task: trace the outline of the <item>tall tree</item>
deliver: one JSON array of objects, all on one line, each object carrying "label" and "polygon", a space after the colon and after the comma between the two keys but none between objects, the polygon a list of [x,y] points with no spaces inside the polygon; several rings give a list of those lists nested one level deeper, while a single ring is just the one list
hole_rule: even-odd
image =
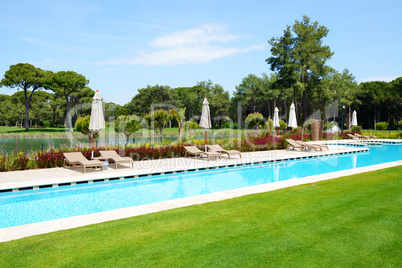
[{"label": "tall tree", "polygon": [[392,100],[390,107],[391,113],[393,113],[394,114],[397,121],[398,122],[402,121],[402,77],[400,77],[390,82],[389,89],[391,97],[392,96],[391,100]]},{"label": "tall tree", "polygon": [[72,116],[72,125],[75,125],[75,121],[77,120],[78,116],[83,117],[87,115],[90,115],[91,109],[92,99],[95,93],[95,91],[90,88],[86,86],[80,90],[71,94],[70,97],[70,103],[73,111]]},{"label": "tall tree", "polygon": [[236,90],[234,93],[234,99],[241,102],[242,112],[243,115],[246,115],[250,113],[261,112],[261,109],[264,104],[262,97],[261,99],[262,93],[262,83],[263,83],[262,79],[253,74],[249,74],[247,77],[243,78],[240,84],[236,86]]},{"label": "tall tree", "polygon": [[52,94],[49,103],[49,105],[52,112],[52,124],[55,125],[56,123],[56,113],[57,109],[61,107],[65,102],[64,103],[64,98],[61,97],[56,94]]},{"label": "tall tree", "polygon": [[347,106],[350,106],[353,102],[357,104],[356,98],[357,88],[357,84],[353,75],[346,69],[341,73],[331,68],[330,67],[326,75],[324,75],[319,85],[314,88],[311,94],[312,98],[313,105],[315,110],[319,110],[323,112],[327,106],[331,106],[332,103],[336,103],[339,105],[342,103]]},{"label": "tall tree", "polygon": [[[360,102],[356,104],[361,104],[359,108],[360,110],[364,110],[366,112],[364,114],[360,113],[359,117],[364,124],[363,127],[371,127],[375,128],[377,122],[388,120],[385,116],[389,107],[388,96],[389,92],[389,83],[382,81],[372,81],[359,84],[359,91],[357,96],[357,100],[353,103]],[[372,117],[372,120],[369,118]],[[373,122],[373,124],[370,123]]]},{"label": "tall tree", "polygon": [[[13,115],[13,121],[15,122],[15,126],[18,126],[19,123],[22,128],[25,116],[24,111],[25,111],[24,100],[25,100],[24,97],[25,95],[23,91],[18,91],[11,95],[11,100],[13,105],[13,109],[10,111]],[[28,96],[30,93],[30,91],[28,91]]]},{"label": "tall tree", "polygon": [[84,88],[89,82],[84,76],[75,72],[71,71],[60,71],[60,72],[49,74],[45,80],[45,85],[44,83],[45,88],[49,89],[53,91],[58,95],[63,97],[66,102],[66,122],[70,132],[73,132],[72,118],[71,113],[71,106],[70,99],[72,95],[81,92]]},{"label": "tall tree", "polygon": [[218,126],[222,122],[222,118],[227,118],[229,105],[229,92],[225,91],[222,86],[218,84],[214,84],[211,80],[205,81],[197,82],[197,85],[192,87],[180,87],[175,89],[179,98],[180,98],[179,107],[186,108],[186,118],[189,120],[195,120],[195,118],[201,114],[202,106],[202,102],[206,96],[210,104],[210,114],[213,121],[214,126]]},{"label": "tall tree", "polygon": [[287,109],[286,92],[293,87],[297,80],[296,77],[296,67],[294,63],[293,50],[294,45],[295,41],[294,37],[292,36],[291,27],[287,26],[282,37],[276,38],[271,38],[268,42],[271,46],[271,57],[265,60],[270,66],[271,71],[278,71],[277,88],[281,88],[283,91],[283,105],[285,112]]},{"label": "tall tree", "polygon": [[302,116],[305,120],[309,112],[308,108],[311,103],[309,100],[310,92],[321,80],[327,70],[325,63],[333,54],[328,46],[323,45],[322,39],[327,36],[329,30],[325,27],[320,25],[316,22],[310,23],[310,18],[303,15],[303,22],[296,21],[292,27],[287,26],[287,28],[284,32],[284,36],[280,38],[273,38],[268,42],[272,46],[271,51],[272,56],[266,60],[271,66],[271,70],[277,70],[280,78],[293,83],[294,96],[293,101],[296,102],[298,93],[302,95]]},{"label": "tall tree", "polygon": [[[276,105],[277,107],[280,93],[281,95],[281,91],[278,87],[278,77],[276,74],[272,74],[268,76],[265,72],[262,75],[261,90],[262,96],[261,96],[264,102],[264,104],[261,112],[265,112],[269,118],[273,118],[273,113]],[[266,107],[268,111],[265,110]]]},{"label": "tall tree", "polygon": [[41,89],[46,72],[30,64],[26,63],[18,63],[18,64],[10,66],[10,68],[4,75],[4,77],[1,81],[0,85],[13,88],[22,89],[24,92],[25,120],[24,123],[25,131],[29,131],[29,112],[31,101],[35,91]]},{"label": "tall tree", "polygon": [[52,95],[48,92],[44,91],[38,91],[34,96],[31,103],[31,109],[32,117],[31,121],[34,120],[35,124],[41,124],[42,121],[47,120],[50,122],[51,118],[51,108],[49,104]]},{"label": "tall tree", "polygon": [[128,115],[128,110],[127,112],[123,111],[128,109],[122,107],[121,105],[113,103],[114,102],[110,102],[108,103],[104,103],[104,114],[106,121],[111,122],[115,121],[116,118],[121,115]]},{"label": "tall tree", "polygon": [[211,80],[199,82],[198,81],[197,86],[201,88],[200,92],[207,92],[204,96],[199,96],[198,103],[197,107],[199,107],[199,114],[201,114],[202,106],[202,102],[205,96],[206,96],[208,100],[210,109],[210,116],[213,121],[212,123],[214,127],[219,127],[220,123],[227,120],[229,104],[229,93],[224,90],[222,86],[218,84],[214,84]]},{"label": "tall tree", "polygon": [[13,113],[13,109],[15,106],[13,105],[11,97],[9,95],[1,94],[0,95],[0,125],[10,126],[9,125],[11,124],[14,115]]},{"label": "tall tree", "polygon": [[149,113],[153,108],[151,107],[158,108],[171,108],[171,106],[177,106],[178,99],[179,99],[175,91],[168,86],[157,85],[153,86],[148,85],[146,88],[139,89],[137,95],[135,95],[129,103],[123,107],[127,108],[130,114],[136,114],[143,115]]},{"label": "tall tree", "polygon": [[203,100],[205,96],[209,97],[209,89],[206,87],[202,87],[198,85],[197,86],[189,87],[184,87],[174,88],[177,93],[181,101],[182,106],[180,107],[186,108],[186,115],[185,115],[187,119],[192,120],[197,116],[200,115],[201,108],[202,104],[202,100]]},{"label": "tall tree", "polygon": [[260,113],[268,117],[270,116],[278,99],[280,92],[281,91],[276,88],[277,84],[277,76],[274,74],[269,76],[263,73],[262,78],[250,73],[247,77],[243,78],[241,83],[237,86],[230,104],[230,114],[232,119],[236,121],[237,113],[238,113],[237,106],[240,101],[241,107],[242,120],[251,113]]}]

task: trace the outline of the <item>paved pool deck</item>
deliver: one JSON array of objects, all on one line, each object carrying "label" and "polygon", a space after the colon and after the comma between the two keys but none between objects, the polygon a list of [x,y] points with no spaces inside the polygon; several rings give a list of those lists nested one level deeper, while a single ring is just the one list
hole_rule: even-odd
[{"label": "paved pool deck", "polygon": [[[168,173],[185,172],[193,170],[225,168],[231,166],[248,165],[294,159],[301,159],[331,155],[338,155],[362,152],[367,150],[363,142],[354,140],[342,140],[328,143],[329,149],[322,152],[293,150],[277,150],[242,153],[242,157],[234,156],[230,159],[223,155],[221,159],[210,160],[197,158],[176,158],[140,161],[136,161],[133,169],[121,164],[116,170],[113,165],[106,170],[87,169],[87,173],[83,173],[83,168],[58,168],[20,171],[6,172],[0,173],[0,191],[18,191],[28,188],[37,189],[41,187],[57,187],[61,184],[92,183],[99,180],[106,180],[114,179],[123,180],[127,178],[156,175]],[[0,229],[0,242],[8,241],[30,236],[68,229],[114,220],[152,213],[170,209],[217,201],[299,185],[351,175],[380,169],[402,165],[402,161],[388,163],[336,172],[300,178],[220,192],[172,200],[97,213],[24,225]],[[390,140],[377,140],[377,142],[385,142]],[[391,142],[402,142],[402,140],[394,140]],[[356,146],[344,146],[351,143]]]}]

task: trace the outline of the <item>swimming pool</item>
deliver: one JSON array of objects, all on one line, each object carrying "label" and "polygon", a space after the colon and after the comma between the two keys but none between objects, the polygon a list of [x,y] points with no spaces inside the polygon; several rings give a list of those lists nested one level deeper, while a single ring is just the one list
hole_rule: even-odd
[{"label": "swimming pool", "polygon": [[232,167],[213,170],[203,170],[184,173],[161,175],[106,182],[99,182],[92,184],[80,184],[73,186],[64,186],[56,188],[41,188],[37,190],[27,190],[16,192],[10,192],[0,193],[0,228],[2,228],[89,214],[169,200],[240,188],[315,175],[378,164],[395,161],[402,160],[402,144],[370,147],[370,152],[296,160],[284,161],[237,167]]}]

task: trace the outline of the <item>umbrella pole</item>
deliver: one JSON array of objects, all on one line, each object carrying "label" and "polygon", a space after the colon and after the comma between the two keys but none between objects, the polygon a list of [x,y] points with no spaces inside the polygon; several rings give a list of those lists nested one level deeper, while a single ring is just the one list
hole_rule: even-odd
[{"label": "umbrella pole", "polygon": [[205,146],[204,149],[205,147],[205,152],[207,152],[207,131],[205,131]]},{"label": "umbrella pole", "polygon": [[91,158],[93,158],[94,150],[94,134],[93,132],[92,141],[92,149]]},{"label": "umbrella pole", "polygon": [[279,129],[277,127],[277,136],[279,136]]}]

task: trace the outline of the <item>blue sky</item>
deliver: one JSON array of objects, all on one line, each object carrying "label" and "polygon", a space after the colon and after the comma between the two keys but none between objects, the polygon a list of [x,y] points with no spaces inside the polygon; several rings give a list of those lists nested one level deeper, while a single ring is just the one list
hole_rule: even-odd
[{"label": "blue sky", "polygon": [[[0,24],[1,46],[0,74],[1,78],[11,65],[27,62],[43,69],[56,72],[70,70],[84,75],[90,82],[88,86],[95,90],[99,90],[104,101],[123,105],[131,100],[139,88],[159,84],[173,87],[194,86],[199,81],[211,80],[230,92],[249,74],[270,73],[269,66],[264,60],[270,56],[269,38],[281,36],[285,28],[306,15],[329,29],[328,37],[324,39],[324,44],[329,45],[334,54],[327,64],[339,71],[348,68],[358,82],[381,80],[390,81],[402,75],[402,37],[401,33],[402,19],[402,1],[397,0],[333,1],[314,0],[264,1],[209,0],[205,1],[177,0],[112,1],[66,0],[19,0],[2,0]],[[0,94],[12,94],[17,90],[2,87]]]}]

